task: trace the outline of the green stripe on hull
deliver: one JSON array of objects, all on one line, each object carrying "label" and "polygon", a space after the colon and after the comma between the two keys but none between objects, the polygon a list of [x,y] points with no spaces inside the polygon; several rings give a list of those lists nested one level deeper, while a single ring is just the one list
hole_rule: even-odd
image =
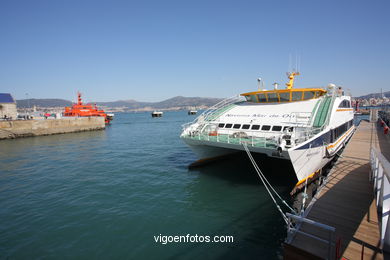
[{"label": "green stripe on hull", "polygon": [[316,116],[313,123],[313,127],[322,127],[324,124],[327,118],[328,113],[332,99],[331,97],[325,97],[322,101],[320,105],[316,114]]}]

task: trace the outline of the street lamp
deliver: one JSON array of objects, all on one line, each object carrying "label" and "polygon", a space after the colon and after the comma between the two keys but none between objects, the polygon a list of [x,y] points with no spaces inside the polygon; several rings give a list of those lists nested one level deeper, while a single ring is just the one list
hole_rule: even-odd
[{"label": "street lamp", "polygon": [[26,95],[26,97],[28,105],[26,110],[26,115],[27,113],[29,116],[29,112],[27,112],[28,111],[30,107],[29,96],[28,98],[28,93],[24,94]]}]

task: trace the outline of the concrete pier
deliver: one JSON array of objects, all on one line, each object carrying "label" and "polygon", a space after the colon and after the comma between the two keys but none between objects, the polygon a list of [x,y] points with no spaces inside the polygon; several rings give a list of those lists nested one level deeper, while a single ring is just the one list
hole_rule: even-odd
[{"label": "concrete pier", "polygon": [[25,137],[47,135],[85,131],[97,130],[105,129],[104,117],[66,117],[59,119],[26,120],[0,121],[0,139],[12,139],[14,138]]},{"label": "concrete pier", "polygon": [[[284,259],[327,259],[331,255],[330,259],[389,259],[384,256],[380,247],[380,233],[376,203],[374,196],[373,185],[369,180],[370,170],[370,148],[374,147],[389,159],[390,151],[390,142],[376,126],[376,123],[362,122],[328,177],[327,182],[314,199],[306,212],[305,218],[335,228],[335,233],[331,235],[323,229],[315,228],[307,223],[303,223],[298,229],[299,231],[284,245]],[[333,251],[330,253],[328,245],[322,241],[328,241],[332,235]],[[313,238],[314,236],[324,240],[320,241]],[[313,237],[308,236],[299,232],[313,235]]]}]

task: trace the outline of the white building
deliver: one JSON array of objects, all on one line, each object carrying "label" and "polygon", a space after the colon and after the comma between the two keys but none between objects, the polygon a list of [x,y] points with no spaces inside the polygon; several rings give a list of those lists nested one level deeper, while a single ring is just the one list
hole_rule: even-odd
[{"label": "white building", "polygon": [[0,93],[0,119],[4,119],[6,118],[11,119],[15,119],[17,118],[17,114],[16,103],[11,94],[7,93]]}]

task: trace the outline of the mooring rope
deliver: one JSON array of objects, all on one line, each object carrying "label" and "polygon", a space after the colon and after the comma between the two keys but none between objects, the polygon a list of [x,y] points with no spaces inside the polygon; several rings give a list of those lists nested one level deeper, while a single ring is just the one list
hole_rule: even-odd
[{"label": "mooring rope", "polygon": [[248,148],[246,143],[242,143],[246,152],[258,175],[261,180],[274,203],[277,208],[281,214],[287,225],[288,223],[288,219],[287,217],[277,202],[272,193],[273,192],[280,200],[293,214],[297,215],[297,214],[294,209],[290,207],[286,201],[282,199],[282,198],[276,191],[269,182],[260,169],[255,161]]}]

